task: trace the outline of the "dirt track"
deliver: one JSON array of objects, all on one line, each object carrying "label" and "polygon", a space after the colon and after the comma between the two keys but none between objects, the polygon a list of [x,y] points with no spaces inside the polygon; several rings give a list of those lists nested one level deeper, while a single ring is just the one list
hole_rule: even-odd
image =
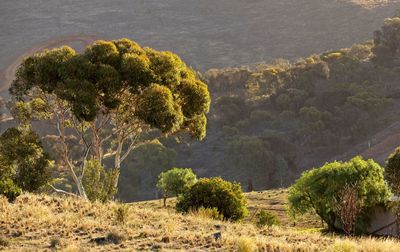
[{"label": "dirt track", "polygon": [[65,36],[51,39],[38,44],[34,46],[22,54],[18,57],[6,68],[0,73],[0,92],[7,90],[10,86],[15,77],[16,72],[23,59],[29,56],[46,49],[58,47],[63,45],[67,45],[78,42],[83,44],[84,46],[88,45],[99,37],[88,35],[72,35],[70,36]]}]

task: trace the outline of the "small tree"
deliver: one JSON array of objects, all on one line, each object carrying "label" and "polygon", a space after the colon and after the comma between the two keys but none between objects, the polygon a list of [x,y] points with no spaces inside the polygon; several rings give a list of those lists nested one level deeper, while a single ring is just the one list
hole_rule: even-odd
[{"label": "small tree", "polygon": [[316,213],[328,226],[329,230],[336,230],[335,225],[340,219],[336,211],[336,201],[347,184],[353,184],[357,183],[357,191],[358,199],[364,203],[357,221],[356,229],[362,232],[368,225],[368,210],[377,205],[386,203],[391,194],[383,176],[384,171],[382,167],[371,159],[365,161],[360,157],[356,157],[347,162],[337,162],[327,163],[321,167],[304,172],[294,185],[289,188],[289,211],[292,215],[303,214],[309,212]]},{"label": "small tree", "polygon": [[400,148],[397,148],[394,152],[390,154],[386,162],[385,173],[385,177],[389,184],[392,190],[395,194],[400,194]]},{"label": "small tree", "polygon": [[202,178],[180,197],[176,206],[178,211],[184,212],[195,211],[200,207],[207,208],[217,208],[220,214],[224,215],[224,219],[236,221],[241,219],[248,215],[247,205],[247,201],[242,191],[241,185],[238,183],[232,183],[221,178],[217,177],[218,178]]},{"label": "small tree", "polygon": [[163,193],[163,204],[165,208],[167,197],[172,196],[177,196],[183,193],[193,185],[195,184],[197,180],[196,176],[190,168],[174,168],[170,170],[165,172],[164,172],[159,175],[159,179],[157,185],[157,186]]},{"label": "small tree", "polygon": [[14,192],[22,190],[32,192],[34,192],[40,189],[50,181],[52,174],[51,172],[53,163],[49,158],[48,154],[44,152],[39,138],[36,133],[27,128],[23,128],[19,129],[15,128],[8,128],[0,137],[0,181],[2,182],[3,194],[7,188]]},{"label": "small tree", "polygon": [[340,217],[342,228],[346,235],[353,235],[356,230],[356,222],[359,215],[363,207],[363,202],[359,199],[358,192],[357,184],[346,184],[341,192],[340,192],[336,201],[336,208],[335,206],[336,214]]}]

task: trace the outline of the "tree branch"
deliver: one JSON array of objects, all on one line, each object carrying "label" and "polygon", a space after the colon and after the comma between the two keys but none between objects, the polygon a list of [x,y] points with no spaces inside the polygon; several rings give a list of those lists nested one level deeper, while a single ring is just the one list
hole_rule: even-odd
[{"label": "tree branch", "polygon": [[60,193],[76,197],[80,197],[79,196],[73,193],[67,192],[67,191],[55,188],[53,185],[49,184],[49,185],[56,193]]}]

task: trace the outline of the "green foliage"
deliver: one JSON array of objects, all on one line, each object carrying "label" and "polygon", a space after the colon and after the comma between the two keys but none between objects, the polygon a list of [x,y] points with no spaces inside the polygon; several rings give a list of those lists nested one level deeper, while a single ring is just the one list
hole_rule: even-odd
[{"label": "green foliage", "polygon": [[340,221],[340,217],[335,214],[335,201],[346,184],[352,184],[357,183],[358,187],[358,198],[364,202],[362,211],[357,220],[357,231],[362,232],[368,225],[369,210],[373,207],[379,204],[385,204],[390,196],[390,191],[383,177],[384,169],[372,160],[364,160],[360,157],[356,157],[347,162],[338,162],[326,163],[324,166],[304,172],[294,185],[289,188],[289,211],[293,216],[310,212],[316,213],[322,220],[328,224],[329,229],[334,229],[336,221]]},{"label": "green foliage", "polygon": [[12,202],[20,195],[22,191],[21,190],[18,186],[14,184],[13,180],[7,178],[5,179],[1,179],[0,182],[0,194],[5,196],[10,202]]},{"label": "green foliage", "polygon": [[[21,65],[18,71],[16,80],[10,90],[17,99],[21,99],[35,87],[47,93],[55,95],[71,105],[75,116],[80,120],[93,121],[101,108],[114,109],[123,102],[120,95],[122,90],[129,89],[131,94],[139,95],[138,100],[131,96],[130,105],[137,108],[137,118],[152,126],[166,132],[175,132],[184,127],[184,123],[209,111],[210,97],[207,86],[196,77],[192,70],[185,65],[178,56],[170,52],[160,52],[149,48],[143,49],[136,43],[127,39],[111,41],[97,41],[86,49],[83,55],[77,54],[71,47],[63,47],[44,52],[27,58]],[[137,100],[137,104],[131,103]]]},{"label": "green foliage", "polygon": [[103,165],[101,165],[99,161],[95,159],[87,160],[84,167],[84,175],[82,180],[83,186],[87,195],[88,199],[92,201],[98,201],[105,202],[109,200],[112,200],[116,192],[112,184],[114,180],[113,177],[115,175],[113,170],[106,170]]},{"label": "green foliage", "polygon": [[277,215],[268,211],[261,210],[257,215],[257,221],[256,223],[257,227],[261,228],[265,226],[269,227],[273,226],[277,226],[281,223]]},{"label": "green foliage", "polygon": [[396,148],[394,152],[390,154],[386,162],[385,171],[385,177],[388,182],[389,185],[394,193],[398,195],[400,194],[400,148]]},{"label": "green foliage", "polygon": [[11,188],[15,186],[25,191],[34,192],[38,190],[50,182],[53,163],[49,158],[48,154],[44,152],[41,142],[37,134],[28,128],[27,129],[8,128],[0,137],[0,181],[6,180],[5,185],[11,185],[8,179],[13,181]]},{"label": "green foliage", "polygon": [[160,174],[158,181],[157,186],[163,193],[165,197],[172,196],[178,196],[186,191],[197,182],[196,174],[193,173],[192,169],[188,168],[174,168]]},{"label": "green foliage", "polygon": [[241,219],[248,215],[247,205],[247,201],[242,191],[240,184],[228,182],[218,177],[216,178],[202,178],[188,190],[179,198],[176,206],[178,211],[185,212],[196,210],[201,207],[208,208],[217,208],[219,213],[223,215],[225,219],[236,221]]}]

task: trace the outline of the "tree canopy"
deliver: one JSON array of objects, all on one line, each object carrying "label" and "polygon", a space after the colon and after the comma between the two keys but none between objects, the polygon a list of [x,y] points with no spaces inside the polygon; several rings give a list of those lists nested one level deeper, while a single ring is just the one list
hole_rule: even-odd
[{"label": "tree canopy", "polygon": [[[80,195],[86,197],[81,183],[85,161],[92,157],[103,163],[104,159],[114,158],[113,168],[119,173],[122,161],[129,155],[130,151],[142,143],[157,137],[180,133],[189,133],[192,138],[204,139],[206,131],[206,114],[209,110],[210,98],[207,85],[198,78],[193,70],[184,63],[177,55],[170,52],[141,47],[135,42],[128,39],[122,39],[111,41],[96,41],[81,54],[67,46],[45,51],[27,58],[22,63],[17,72],[17,77],[10,89],[15,103],[13,109],[14,114],[22,123],[28,123],[32,120],[45,120],[53,124],[60,138],[63,156],[62,161],[69,169]],[[71,148],[66,141],[71,135],[81,140],[79,152],[83,154],[78,158],[71,160]],[[114,184],[118,185],[118,175]]]}]

